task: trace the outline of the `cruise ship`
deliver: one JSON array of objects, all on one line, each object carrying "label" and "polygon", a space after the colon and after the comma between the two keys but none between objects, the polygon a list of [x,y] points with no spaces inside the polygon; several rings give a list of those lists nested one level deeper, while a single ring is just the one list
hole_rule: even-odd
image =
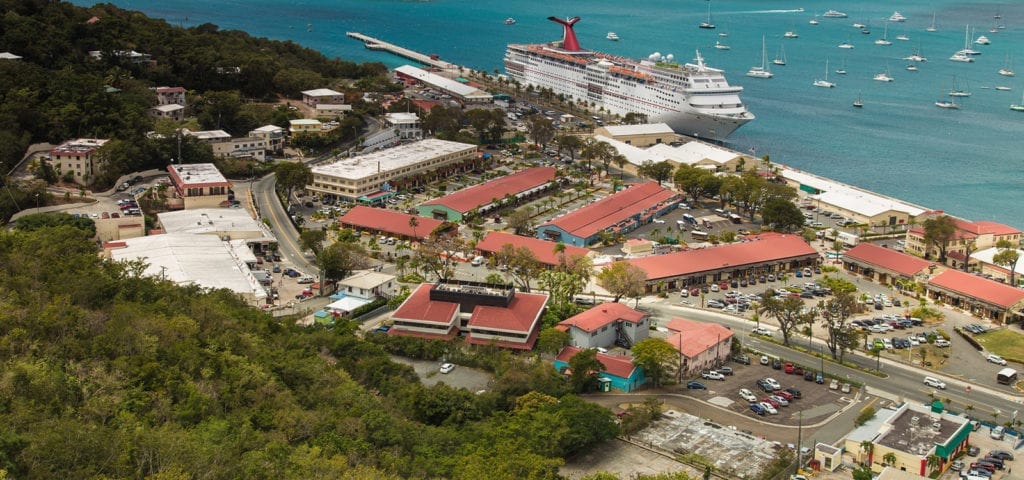
[{"label": "cruise ship", "polygon": [[581,48],[573,30],[580,17],[564,20],[554,17],[548,18],[564,27],[561,41],[538,44],[509,44],[504,59],[506,73],[521,84],[550,89],[554,92],[590,104],[590,108],[624,116],[628,113],[644,114],[651,123],[665,122],[677,133],[715,140],[726,139],[733,131],[755,118],[739,98],[743,88],[729,84],[722,71],[705,65],[698,50],[694,63],[678,64],[669,57],[663,58],[656,54],[645,60],[635,60]]}]

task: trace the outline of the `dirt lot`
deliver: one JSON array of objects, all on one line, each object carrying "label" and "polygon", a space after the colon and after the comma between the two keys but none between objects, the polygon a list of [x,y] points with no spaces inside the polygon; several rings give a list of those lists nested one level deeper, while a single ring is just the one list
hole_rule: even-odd
[{"label": "dirt lot", "polygon": [[452,372],[445,374],[439,373],[439,362],[417,360],[396,356],[390,356],[393,361],[409,365],[413,367],[424,385],[431,386],[442,382],[454,388],[465,388],[473,392],[484,390],[489,387],[492,377],[485,372],[458,365]]},{"label": "dirt lot", "polygon": [[[768,366],[763,366],[758,363],[758,358],[752,358],[753,364],[749,366],[732,363],[735,374],[727,377],[725,381],[707,380],[699,380],[709,389],[705,390],[690,390],[683,388],[682,393],[728,409],[745,416],[756,417],[764,421],[793,426],[801,422],[797,412],[801,412],[805,424],[820,421],[849,404],[858,392],[852,387],[850,393],[843,393],[839,390],[829,390],[829,382],[819,385],[812,381],[805,381],[802,376],[785,374],[783,370],[775,370]],[[749,403],[738,396],[738,392],[742,387],[750,390],[760,399],[765,397],[766,393],[757,386],[756,381],[765,377],[772,377],[785,388],[792,387],[800,390],[803,398],[794,400],[790,405],[781,407],[778,414],[759,417],[749,409]]]}]

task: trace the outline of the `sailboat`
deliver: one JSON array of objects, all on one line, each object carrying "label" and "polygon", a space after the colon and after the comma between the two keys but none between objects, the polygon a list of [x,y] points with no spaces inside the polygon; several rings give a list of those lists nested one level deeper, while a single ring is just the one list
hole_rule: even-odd
[{"label": "sailboat", "polygon": [[838,48],[845,49],[853,49],[854,45],[850,42],[850,38],[848,34],[848,37],[846,41],[838,45]]},{"label": "sailboat", "polygon": [[1020,104],[1012,104],[1010,105],[1010,109],[1016,111],[1024,111],[1024,94],[1022,94],[1022,99]]},{"label": "sailboat", "polygon": [[784,45],[780,45],[780,49],[779,53],[776,57],[772,62],[773,64],[782,66],[786,65],[786,58],[785,54]]},{"label": "sailboat", "polygon": [[826,58],[825,72],[825,76],[824,80],[817,79],[813,82],[813,86],[825,88],[835,88],[836,84],[828,81],[828,66],[829,62]]},{"label": "sailboat", "polygon": [[762,52],[761,65],[759,66],[751,67],[746,74],[747,76],[755,78],[761,78],[765,79],[772,78],[773,74],[768,70],[767,63],[765,40],[764,35],[762,38]]},{"label": "sailboat", "polygon": [[956,81],[956,77],[954,75],[953,80],[953,84],[952,88],[948,94],[952,97],[968,97],[972,95],[969,91],[958,88]]},{"label": "sailboat", "polygon": [[1012,67],[1012,61],[1008,55],[1007,55],[1005,64],[1003,68],[999,69],[998,73],[1003,76],[1012,77],[1016,75]]},{"label": "sailboat", "polygon": [[857,99],[852,103],[852,106],[856,108],[861,108],[864,106],[863,105],[860,92],[859,91]]},{"label": "sailboat", "polygon": [[704,29],[716,29],[715,25],[711,21],[711,4],[709,0],[708,5],[707,20],[700,23],[699,28]]},{"label": "sailboat", "polygon": [[885,72],[879,73],[872,78],[877,81],[888,82],[892,82],[895,80],[889,74],[889,69],[887,65]]},{"label": "sailboat", "polygon": [[953,54],[949,59],[952,61],[963,62],[967,63],[974,62],[974,58],[970,55],[976,55],[980,53],[971,49],[970,48],[969,25],[965,29],[965,48]]},{"label": "sailboat", "polygon": [[729,45],[716,41],[714,48],[721,50],[730,50],[731,48]]},{"label": "sailboat", "polygon": [[836,74],[845,75],[847,72],[845,68],[845,57],[844,57],[841,64],[840,68],[836,69],[835,72]]},{"label": "sailboat", "polygon": [[947,109],[959,109],[961,105],[957,104],[951,97],[947,99],[941,99],[936,101],[935,104],[937,107]]},{"label": "sailboat", "polygon": [[813,18],[807,22],[811,25],[819,25],[818,16],[816,13]]},{"label": "sailboat", "polygon": [[887,22],[884,29],[883,36],[882,38],[875,40],[874,44],[884,46],[888,46],[892,45],[892,42],[887,39],[887,32],[888,22]]},{"label": "sailboat", "polygon": [[926,28],[927,33],[928,32],[935,32],[937,31],[936,22],[935,24],[936,19],[936,15],[933,11],[933,20],[930,26]]}]

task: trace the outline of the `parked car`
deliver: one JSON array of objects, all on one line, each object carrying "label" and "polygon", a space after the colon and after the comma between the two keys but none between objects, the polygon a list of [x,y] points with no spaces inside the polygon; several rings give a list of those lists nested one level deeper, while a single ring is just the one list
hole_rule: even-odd
[{"label": "parked car", "polygon": [[848,383],[843,383],[841,386],[841,392],[844,393],[850,393],[851,391],[851,385]]},{"label": "parked car", "polygon": [[788,392],[784,390],[777,390],[773,392],[773,395],[780,397],[788,401],[792,401],[795,397],[791,394]]},{"label": "parked car", "polygon": [[789,406],[789,401],[782,397],[777,395],[770,395],[768,398],[772,400],[777,404],[781,406]]},{"label": "parked car", "polygon": [[814,381],[815,379],[815,373],[813,370],[809,370],[804,373],[804,380],[807,381]]},{"label": "parked car", "polygon": [[1004,461],[1014,461],[1014,454],[1008,451],[1004,450],[993,450],[989,452],[988,457],[998,458]]},{"label": "parked car", "polygon": [[818,372],[815,377],[815,382],[818,384],[824,384],[824,377],[822,373]]},{"label": "parked car", "polygon": [[758,403],[751,403],[749,406],[750,410],[754,412],[756,414],[762,416],[766,415],[767,413],[763,406]]},{"label": "parked car", "polygon": [[745,365],[749,365],[752,363],[751,362],[750,358],[746,355],[736,355],[732,357],[732,361]]},{"label": "parked car", "polygon": [[789,393],[794,399],[798,399],[802,398],[802,394],[801,391],[795,388],[791,387],[785,389],[785,392]]},{"label": "parked car", "polygon": [[772,362],[772,368],[776,370],[781,370],[782,368],[782,362],[778,359],[773,359]]},{"label": "parked car", "polygon": [[833,390],[837,390],[839,388],[839,384],[837,379],[832,379],[829,385],[829,389]]},{"label": "parked car", "polygon": [[777,410],[774,406],[769,403],[765,402],[761,402],[759,405],[770,415],[774,415],[779,414]]},{"label": "parked car", "polygon": [[305,277],[300,277],[295,281],[299,284],[311,284],[315,282],[315,278],[307,276]]},{"label": "parked car", "polygon": [[760,359],[760,364],[763,365],[769,365],[770,361],[768,356],[762,355]]},{"label": "parked car", "polygon": [[795,366],[791,363],[787,362],[784,366],[784,372],[787,374],[793,374]]},{"label": "parked car", "polygon": [[936,347],[945,348],[951,346],[951,344],[948,340],[941,338],[935,340],[934,344]]},{"label": "parked car", "polygon": [[987,361],[996,364],[1005,366],[1007,364],[1006,360],[997,355],[993,354],[991,354],[987,356]]},{"label": "parked car", "polygon": [[706,372],[702,374],[702,378],[707,379],[714,380],[718,380],[725,381],[725,376],[720,373],[716,371],[712,370],[713,371]]},{"label": "parked car", "polygon": [[447,363],[442,363],[440,367],[440,373],[445,374],[447,374],[454,370],[455,366],[454,364],[445,362]]},{"label": "parked car", "polygon": [[706,386],[700,382],[695,381],[691,381],[687,383],[687,389],[705,389],[706,391]]},{"label": "parked car", "polygon": [[739,392],[739,396],[744,400],[750,402],[756,402],[756,397],[750,390],[746,389],[741,389]]},{"label": "parked car", "polygon": [[717,371],[722,374],[728,376],[730,376],[734,374],[734,372],[732,368],[727,366],[723,366],[718,368]]}]

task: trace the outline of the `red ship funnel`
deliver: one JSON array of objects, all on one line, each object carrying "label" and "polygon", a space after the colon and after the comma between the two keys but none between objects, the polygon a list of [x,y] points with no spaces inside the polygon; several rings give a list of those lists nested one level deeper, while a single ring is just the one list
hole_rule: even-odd
[{"label": "red ship funnel", "polygon": [[573,17],[565,20],[552,16],[547,19],[563,25],[563,33],[562,48],[567,51],[577,52],[581,50],[580,46],[573,29],[574,24],[580,20],[580,17]]}]

